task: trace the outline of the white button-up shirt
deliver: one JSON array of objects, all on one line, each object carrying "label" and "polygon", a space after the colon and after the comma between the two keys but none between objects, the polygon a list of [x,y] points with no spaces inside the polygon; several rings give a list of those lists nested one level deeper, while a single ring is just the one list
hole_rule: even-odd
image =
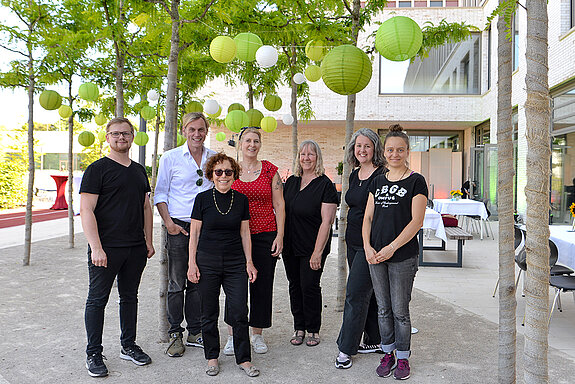
[{"label": "white button-up shirt", "polygon": [[191,215],[195,199],[198,193],[210,189],[214,184],[207,179],[205,173],[203,176],[203,182],[201,186],[196,185],[197,180],[201,178],[196,170],[200,169],[204,170],[207,160],[217,152],[204,147],[200,167],[193,158],[186,143],[180,147],[172,149],[166,152],[161,156],[154,195],[154,204],[166,203],[170,217],[191,223]]}]

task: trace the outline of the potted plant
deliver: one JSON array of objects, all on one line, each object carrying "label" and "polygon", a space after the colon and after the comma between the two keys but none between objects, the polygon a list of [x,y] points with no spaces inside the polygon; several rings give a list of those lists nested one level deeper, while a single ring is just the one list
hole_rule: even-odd
[{"label": "potted plant", "polygon": [[339,177],[339,183],[335,183],[336,190],[339,192],[343,191],[342,190],[342,186],[341,177],[343,173],[343,163],[341,160],[335,168]]}]

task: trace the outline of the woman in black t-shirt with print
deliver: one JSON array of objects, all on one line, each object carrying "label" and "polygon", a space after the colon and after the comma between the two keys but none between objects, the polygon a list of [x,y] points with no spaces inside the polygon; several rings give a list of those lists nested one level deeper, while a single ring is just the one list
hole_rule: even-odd
[{"label": "woman in black t-shirt with print", "polygon": [[347,215],[347,224],[345,238],[347,249],[348,275],[346,289],[346,296],[342,323],[337,341],[339,352],[335,362],[336,368],[345,369],[352,367],[352,356],[360,353],[381,352],[380,345],[381,340],[378,327],[377,303],[374,294],[368,265],[363,247],[362,232],[363,218],[369,192],[368,188],[372,180],[385,170],[385,161],[383,148],[380,137],[373,131],[367,128],[362,128],[355,132],[346,148],[346,161],[354,169],[349,178],[349,186],[345,196],[345,200],[349,207]]},{"label": "woman in black t-shirt with print", "polygon": [[234,159],[222,153],[218,153],[210,158],[206,165],[205,176],[214,183],[214,187],[197,195],[192,212],[190,230],[188,279],[193,283],[197,283],[201,299],[202,321],[202,331],[205,357],[208,361],[207,374],[213,377],[219,373],[218,359],[220,349],[218,323],[220,287],[223,287],[226,296],[227,320],[233,328],[236,363],[251,377],[259,375],[259,371],[251,364],[251,357],[248,324],[248,280],[253,283],[258,275],[252,261],[248,198],[244,195],[231,189],[232,182],[239,177],[240,167]]},{"label": "woman in black t-shirt with print", "polygon": [[417,269],[417,257],[419,249],[417,234],[422,226],[424,218],[428,192],[426,181],[422,175],[410,170],[407,161],[409,154],[409,139],[400,125],[392,125],[384,141],[384,153],[387,163],[388,172],[376,177],[371,184],[362,229],[364,248],[378,305],[380,331],[384,356],[376,370],[377,374],[382,377],[389,377],[393,371],[395,379],[407,379],[411,375],[408,360],[410,355],[411,329],[409,306],[414,279]]},{"label": "woman in black t-shirt with print", "polygon": [[320,282],[325,260],[330,251],[331,229],[338,203],[337,191],[329,178],[325,175],[320,147],[315,141],[308,140],[301,143],[299,150],[299,159],[294,174],[287,179],[284,190],[286,216],[284,241],[283,260],[289,284],[289,291],[291,310],[294,320],[294,334],[290,341],[294,345],[302,345],[306,330],[309,335],[306,341],[306,346],[315,346],[320,343],[319,332],[321,325],[322,300]]}]

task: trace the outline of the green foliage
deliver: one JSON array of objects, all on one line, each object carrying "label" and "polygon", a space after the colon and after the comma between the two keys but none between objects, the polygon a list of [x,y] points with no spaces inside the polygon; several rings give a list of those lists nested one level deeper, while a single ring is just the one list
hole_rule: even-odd
[{"label": "green foliage", "polygon": [[517,0],[507,0],[498,4],[498,5],[487,19],[487,23],[485,29],[489,28],[495,17],[500,16],[504,17],[505,22],[506,26],[506,36],[508,40],[512,39],[511,32],[512,34],[512,24],[513,18],[517,9],[520,4]]},{"label": "green foliage", "polygon": [[26,172],[26,163],[19,155],[9,160],[2,160],[0,163],[0,173],[2,176],[0,179],[0,209],[14,208],[16,207],[25,205],[26,201],[26,189],[24,176]]},{"label": "green foliage", "polygon": [[417,55],[421,58],[428,57],[430,50],[441,46],[447,43],[455,43],[463,41],[470,37],[472,31],[481,31],[476,26],[469,25],[464,22],[458,23],[448,23],[444,18],[437,26],[429,21],[425,23],[422,29],[423,37],[422,45]]}]

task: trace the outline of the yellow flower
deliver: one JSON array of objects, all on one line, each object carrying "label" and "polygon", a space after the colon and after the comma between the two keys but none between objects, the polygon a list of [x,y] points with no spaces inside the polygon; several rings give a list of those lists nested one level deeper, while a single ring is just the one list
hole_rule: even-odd
[{"label": "yellow flower", "polygon": [[459,190],[451,190],[450,193],[451,196],[462,196],[462,192]]},{"label": "yellow flower", "polygon": [[572,216],[575,217],[575,203],[572,203],[570,207],[569,208]]}]

